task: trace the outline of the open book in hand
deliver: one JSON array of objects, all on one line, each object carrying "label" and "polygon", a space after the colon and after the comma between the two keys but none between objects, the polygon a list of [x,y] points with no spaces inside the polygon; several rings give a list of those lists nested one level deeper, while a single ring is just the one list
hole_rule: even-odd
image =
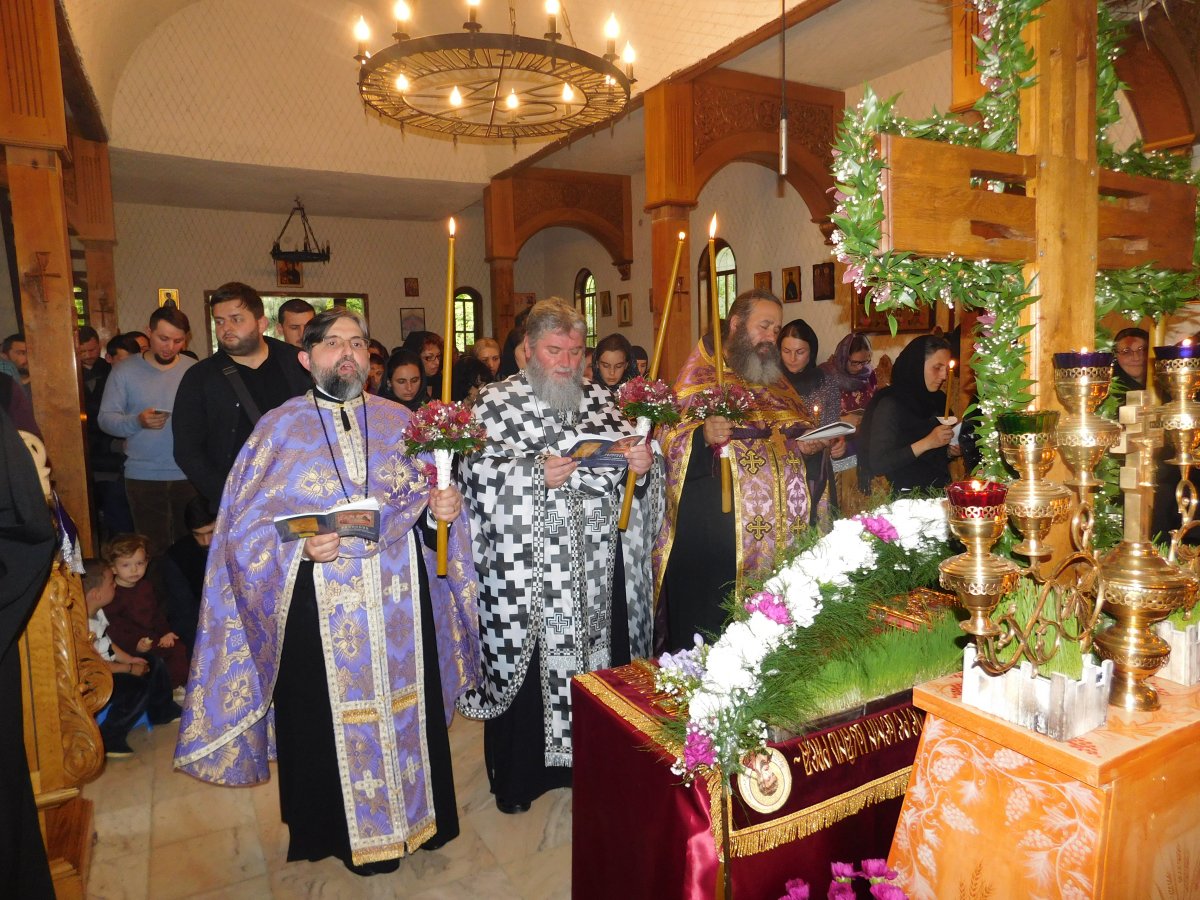
[{"label": "open book in hand", "polygon": [[562,455],[575,460],[580,467],[615,467],[624,468],[628,466],[627,454],[629,450],[645,440],[639,435],[624,436],[613,434],[606,435],[586,434],[575,435],[575,443]]},{"label": "open book in hand", "polygon": [[377,542],[380,534],[380,506],[375,498],[336,505],[326,511],[275,517],[273,521],[281,541],[286,542],[311,537],[315,535],[336,533],[343,537],[354,537]]},{"label": "open book in hand", "polygon": [[853,424],[839,420],[826,425],[817,427],[803,433],[799,436],[798,440],[826,440],[855,434],[856,428]]}]

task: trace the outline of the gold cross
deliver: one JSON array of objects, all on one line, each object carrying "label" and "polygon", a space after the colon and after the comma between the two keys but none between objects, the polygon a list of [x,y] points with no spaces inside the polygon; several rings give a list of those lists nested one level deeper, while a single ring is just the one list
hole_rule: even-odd
[{"label": "gold cross", "polygon": [[761,541],[766,534],[772,530],[772,526],[766,521],[760,513],[746,526],[746,530],[750,532],[754,537],[756,541]]},{"label": "gold cross", "polygon": [[374,773],[368,770],[364,775],[362,779],[352,784],[354,788],[364,794],[368,798],[374,798],[376,790],[386,786],[386,782],[375,778]]},{"label": "gold cross", "polygon": [[793,448],[789,446],[787,454],[783,460],[786,466],[791,467],[797,467],[803,464],[803,458],[797,454]]},{"label": "gold cross", "polygon": [[751,447],[742,457],[739,461],[739,465],[753,476],[766,464],[767,460]]},{"label": "gold cross", "polygon": [[413,757],[410,756],[405,767],[401,773],[410,785],[415,785],[416,775],[418,768]]}]

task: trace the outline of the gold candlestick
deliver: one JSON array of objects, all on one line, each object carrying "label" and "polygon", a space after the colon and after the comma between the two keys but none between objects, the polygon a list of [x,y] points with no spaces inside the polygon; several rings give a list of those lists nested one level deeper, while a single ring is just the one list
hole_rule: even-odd
[{"label": "gold candlestick", "polygon": [[[724,365],[722,345],[720,306],[716,272],[715,251],[715,239],[717,224],[717,217],[714,213],[710,223],[708,243],[708,257],[710,278],[711,322],[716,383],[718,387],[724,386]],[[732,509],[732,490],[731,461],[724,453],[724,447],[720,459],[722,512],[729,513]]]}]

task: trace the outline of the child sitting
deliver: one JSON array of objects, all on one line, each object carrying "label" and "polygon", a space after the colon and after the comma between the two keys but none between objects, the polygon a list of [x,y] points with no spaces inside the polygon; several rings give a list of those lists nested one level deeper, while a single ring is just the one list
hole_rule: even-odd
[{"label": "child sitting", "polygon": [[178,719],[182,709],[173,701],[165,664],[157,658],[143,658],[129,654],[114,643],[108,633],[108,621],[103,608],[113,601],[116,586],[112,569],[102,563],[89,561],[83,578],[90,630],[96,651],[106,663],[113,674],[113,688],[104,720],[99,726],[107,757],[121,758],[133,755],[127,741],[128,732],[145,712],[153,724],[164,724]]},{"label": "child sitting", "polygon": [[187,680],[190,650],[169,627],[164,608],[152,583],[145,578],[148,559],[148,540],[143,536],[131,533],[117,536],[103,548],[102,556],[115,575],[115,596],[108,611],[109,633],[115,642],[140,656],[158,656],[166,665],[172,688],[183,686]]}]

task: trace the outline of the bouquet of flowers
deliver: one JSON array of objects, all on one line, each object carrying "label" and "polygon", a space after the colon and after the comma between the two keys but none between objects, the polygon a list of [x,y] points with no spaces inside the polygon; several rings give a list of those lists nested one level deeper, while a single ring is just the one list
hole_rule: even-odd
[{"label": "bouquet of flowers", "polygon": [[659,379],[651,380],[638,376],[621,385],[617,393],[617,404],[623,415],[632,420],[647,419],[653,425],[671,425],[680,421],[680,409],[678,400],[670,385],[666,381]]},{"label": "bouquet of flowers", "polygon": [[473,453],[482,447],[485,441],[485,428],[474,419],[471,409],[463,403],[447,403],[434,400],[413,412],[405,432],[406,448],[409,455],[439,450],[461,453]]},{"label": "bouquet of flowers", "polygon": [[[885,859],[864,859],[859,870],[849,863],[837,862],[830,863],[833,877],[826,896],[830,900],[853,900],[858,896],[853,885],[854,878],[864,877],[870,885],[870,895],[877,900],[906,900],[908,894],[891,882],[899,875],[896,871],[889,868]],[[786,892],[779,900],[816,900],[810,897],[810,886],[802,879],[792,879],[785,884]]]},{"label": "bouquet of flowers", "polygon": [[754,407],[753,399],[749,392],[738,384],[726,383],[724,385],[709,387],[699,393],[689,406],[688,413],[692,419],[703,420],[711,416],[722,416],[734,422],[745,421]]}]

